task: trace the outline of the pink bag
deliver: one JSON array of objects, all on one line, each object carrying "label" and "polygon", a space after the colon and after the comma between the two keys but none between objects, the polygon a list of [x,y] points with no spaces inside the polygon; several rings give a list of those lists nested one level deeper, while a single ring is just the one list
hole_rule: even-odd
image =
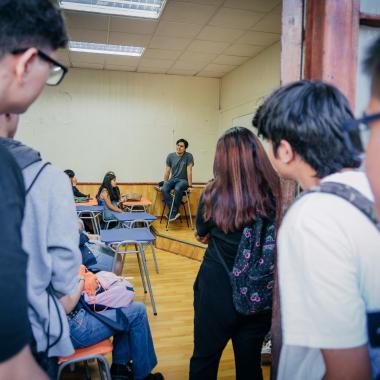
[{"label": "pink bag", "polygon": [[87,304],[97,306],[115,308],[127,307],[133,300],[135,292],[132,284],[124,278],[118,276],[111,272],[101,271],[95,274],[100,284],[101,285],[94,296],[90,296],[87,292],[83,292],[84,298]]}]

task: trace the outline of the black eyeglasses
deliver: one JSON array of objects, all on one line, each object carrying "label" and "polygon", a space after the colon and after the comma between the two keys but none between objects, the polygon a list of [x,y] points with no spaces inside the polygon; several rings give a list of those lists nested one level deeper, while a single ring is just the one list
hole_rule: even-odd
[{"label": "black eyeglasses", "polygon": [[[52,58],[48,55],[41,51],[42,50],[37,49],[38,55],[39,57],[52,65],[51,72],[50,70],[49,76],[46,82],[47,85],[51,86],[55,86],[59,84],[61,82],[68,71],[68,68]],[[27,51],[30,48],[20,48],[12,51],[12,54],[21,54]]]},{"label": "black eyeglasses", "polygon": [[359,133],[363,149],[364,150],[366,150],[369,141],[370,133],[370,129],[369,124],[377,120],[380,120],[380,113],[377,113],[369,115],[365,115],[361,118],[348,121],[343,124],[343,130],[347,132],[353,129],[357,129]]}]

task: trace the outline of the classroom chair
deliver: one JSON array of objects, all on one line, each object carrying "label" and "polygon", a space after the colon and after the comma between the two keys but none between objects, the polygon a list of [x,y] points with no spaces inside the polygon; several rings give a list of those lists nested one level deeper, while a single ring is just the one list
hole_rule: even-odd
[{"label": "classroom chair", "polygon": [[60,380],[63,371],[67,366],[76,364],[74,363],[84,362],[85,367],[86,379],[91,379],[90,372],[88,366],[88,361],[92,360],[96,360],[98,365],[99,375],[101,380],[111,380],[111,377],[109,365],[104,355],[112,352],[113,348],[112,342],[108,338],[102,341],[89,347],[76,349],[74,354],[66,357],[60,357],[58,362],[59,366],[57,380]]},{"label": "classroom chair", "polygon": [[[191,193],[187,190],[186,189],[183,193],[181,201],[181,205],[184,211],[187,224],[189,228],[191,225],[191,229],[193,229],[193,224],[189,198],[190,194]],[[170,208],[169,215],[171,215],[173,209],[174,203],[174,190],[172,190],[170,194],[172,198],[171,206]],[[166,204],[164,204],[164,205],[162,213],[160,220],[160,224],[161,222],[166,208]],[[168,217],[166,224],[166,230],[170,229],[169,228],[169,224],[172,223]],[[180,220],[182,223],[182,220],[180,216]],[[190,226],[189,224],[189,219],[190,220]]]}]

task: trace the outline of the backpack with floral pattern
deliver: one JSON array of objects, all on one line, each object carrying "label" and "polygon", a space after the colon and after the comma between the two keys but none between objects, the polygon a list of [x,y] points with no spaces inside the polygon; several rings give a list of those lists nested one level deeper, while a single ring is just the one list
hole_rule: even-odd
[{"label": "backpack with floral pattern", "polygon": [[250,227],[246,227],[243,232],[233,266],[232,272],[230,272],[220,253],[216,247],[216,251],[221,261],[229,276],[232,288],[234,306],[237,312],[246,315],[250,315],[262,312],[271,311],[272,307],[272,292],[274,281],[274,274],[276,246],[276,230],[274,221],[263,217],[257,212],[255,223]]}]

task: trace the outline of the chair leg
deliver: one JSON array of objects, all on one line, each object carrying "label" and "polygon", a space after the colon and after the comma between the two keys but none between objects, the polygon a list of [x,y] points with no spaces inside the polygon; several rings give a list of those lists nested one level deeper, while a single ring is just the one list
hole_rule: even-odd
[{"label": "chair leg", "polygon": [[166,207],[166,203],[164,203],[164,204],[161,216],[160,220],[160,224],[161,224],[163,217]]},{"label": "chair leg", "polygon": [[152,242],[149,244],[151,248],[154,261],[155,265],[156,273],[158,274],[159,272],[158,265],[156,257],[155,250],[153,243]]},{"label": "chair leg", "polygon": [[184,211],[187,224],[188,227],[190,227],[189,224],[188,216],[186,208],[186,204],[183,204],[183,207]]},{"label": "chair leg", "polygon": [[147,293],[147,291],[144,276],[142,269],[141,262],[140,254],[139,254],[137,246],[135,245],[137,253],[136,251],[136,253],[139,267],[141,279],[142,281],[144,292],[145,293]]},{"label": "chair leg", "polygon": [[186,192],[187,205],[190,221],[191,229],[194,229],[193,224],[191,212],[190,205],[189,197],[187,193]]},{"label": "chair leg", "polygon": [[[109,365],[105,357],[103,356],[99,356],[97,360],[99,364],[101,364],[103,368],[102,374],[102,376],[104,372],[106,375],[107,380],[112,380],[110,370]],[[104,379],[104,377],[101,377],[101,379]]]},{"label": "chair leg", "polygon": [[91,380],[91,373],[90,369],[88,365],[88,361],[84,361],[85,377],[86,380]]},{"label": "chair leg", "polygon": [[175,193],[172,199],[171,205],[169,213],[169,216],[167,220],[166,227],[167,232],[168,230],[169,225],[170,221],[170,218],[172,214],[172,212],[174,205],[174,203]]},{"label": "chair leg", "polygon": [[157,315],[157,312],[155,302],[151,285],[150,280],[149,274],[147,266],[146,261],[144,250],[142,244],[139,245],[140,252],[142,256],[142,262],[145,274],[148,287],[151,301],[152,306],[154,315]]}]

